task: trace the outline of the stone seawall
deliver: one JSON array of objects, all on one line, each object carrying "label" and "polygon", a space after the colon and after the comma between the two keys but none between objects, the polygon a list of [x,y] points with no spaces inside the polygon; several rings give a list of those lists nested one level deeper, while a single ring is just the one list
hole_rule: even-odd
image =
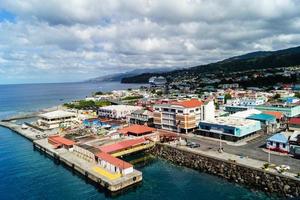
[{"label": "stone seawall", "polygon": [[197,153],[167,145],[163,144],[157,144],[151,151],[152,154],[159,157],[178,165],[187,167],[221,177],[233,182],[241,184],[256,189],[262,190],[268,193],[273,194],[275,193],[281,196],[290,197],[299,197],[300,193],[300,179],[287,177],[280,174],[271,173],[261,169],[254,168],[236,163],[231,161],[223,160],[216,158]]}]

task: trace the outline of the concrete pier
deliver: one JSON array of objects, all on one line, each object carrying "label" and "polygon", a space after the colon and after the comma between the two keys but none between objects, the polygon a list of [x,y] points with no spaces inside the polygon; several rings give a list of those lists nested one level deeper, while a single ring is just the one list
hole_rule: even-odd
[{"label": "concrete pier", "polygon": [[64,164],[68,166],[72,169],[78,172],[90,180],[96,183],[100,187],[106,189],[111,192],[116,192],[138,183],[142,181],[142,172],[135,170],[131,173],[120,177],[116,179],[111,179],[103,175],[95,170],[96,165],[83,159],[78,157],[73,153],[65,149],[53,149],[52,145],[48,143],[47,138],[41,139],[37,139],[35,135],[40,134],[38,130],[34,130],[34,133],[32,128],[22,129],[20,125],[7,121],[0,121],[0,125],[9,129],[23,136],[33,142],[34,148],[48,155],[60,163]]},{"label": "concrete pier", "polygon": [[78,157],[73,153],[65,149],[56,149],[58,150],[53,149],[46,139],[42,139],[33,141],[34,148],[39,150],[49,155],[60,162],[68,166],[79,173],[93,181],[103,188],[104,188],[112,192],[118,191],[142,181],[142,174],[140,171],[134,170],[134,172],[116,179],[110,179],[106,177],[94,170],[96,166],[95,164]]}]

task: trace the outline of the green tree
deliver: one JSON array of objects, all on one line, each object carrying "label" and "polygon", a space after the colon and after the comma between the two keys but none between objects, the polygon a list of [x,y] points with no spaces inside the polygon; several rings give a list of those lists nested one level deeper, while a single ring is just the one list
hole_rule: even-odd
[{"label": "green tree", "polygon": [[276,93],[273,97],[273,99],[279,99],[281,97],[280,94]]}]

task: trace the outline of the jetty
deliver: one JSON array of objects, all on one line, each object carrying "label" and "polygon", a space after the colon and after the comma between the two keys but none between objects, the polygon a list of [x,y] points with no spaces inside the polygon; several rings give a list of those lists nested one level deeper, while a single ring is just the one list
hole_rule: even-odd
[{"label": "jetty", "polygon": [[0,126],[5,127],[15,132],[33,142],[34,149],[44,153],[51,157],[54,161],[63,164],[73,170],[77,172],[93,182],[100,187],[105,189],[111,192],[117,192],[122,190],[130,186],[136,185],[142,181],[142,172],[137,170],[133,169],[133,172],[125,175],[121,174],[110,173],[97,165],[93,162],[90,162],[75,155],[73,152],[63,148],[56,149],[49,143],[47,138],[37,139],[36,135],[43,134],[39,130],[29,127],[27,129],[23,129],[22,126],[14,123],[9,120],[0,121]]}]

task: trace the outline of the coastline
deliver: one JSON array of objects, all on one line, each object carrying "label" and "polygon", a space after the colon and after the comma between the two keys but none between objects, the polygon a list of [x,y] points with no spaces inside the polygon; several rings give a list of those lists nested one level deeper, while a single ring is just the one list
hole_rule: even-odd
[{"label": "coastline", "polygon": [[[239,156],[230,155],[226,157],[224,153],[218,155],[215,153],[201,152],[186,148],[167,144],[163,144],[157,143],[150,153],[158,157],[171,162],[179,166],[183,166],[217,176],[221,177],[232,182],[265,192],[268,194],[275,193],[280,196],[289,197],[298,197],[300,194],[300,178],[295,178],[296,174],[289,173],[281,174],[278,173],[274,170],[268,170],[268,171],[261,169],[263,162],[256,163],[255,167],[243,162],[246,159],[239,159]],[[68,166],[73,170],[77,171],[81,174],[94,182],[101,187],[106,188],[112,192],[115,192],[134,185],[142,180],[142,177],[135,182],[127,185],[112,187],[108,187],[108,184],[103,181],[101,181],[90,172],[86,171],[79,166],[77,166],[69,160],[50,150],[47,146],[43,145],[46,142],[38,142],[46,139],[36,140],[35,136],[30,131],[22,129],[20,125],[14,123],[8,120],[1,120],[0,125],[13,131],[29,140],[33,143],[34,148],[50,156],[55,160],[63,163]],[[247,175],[253,179],[246,179],[238,169],[247,170]],[[25,116],[36,116],[36,113],[32,113]],[[49,108],[39,112],[39,113],[44,112],[49,110]],[[203,158],[205,164],[204,166],[198,163],[203,163]],[[16,116],[20,117],[20,115],[12,116],[13,120]],[[226,174],[229,169],[230,174]],[[217,160],[219,163],[215,164]],[[266,179],[263,182],[262,179]]]}]

